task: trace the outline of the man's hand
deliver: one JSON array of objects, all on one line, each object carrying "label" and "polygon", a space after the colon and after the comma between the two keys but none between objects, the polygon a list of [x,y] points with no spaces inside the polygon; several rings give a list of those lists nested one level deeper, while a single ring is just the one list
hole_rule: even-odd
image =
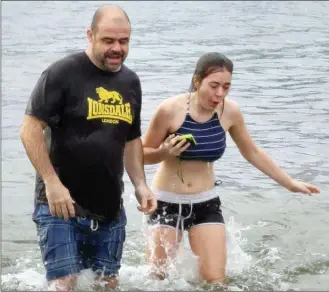
[{"label": "man's hand", "polygon": [[71,217],[75,217],[74,203],[67,188],[62,184],[58,177],[53,177],[45,182],[46,190],[46,194],[48,201],[49,206],[51,215],[59,218],[63,218],[67,220]]},{"label": "man's hand", "polygon": [[154,194],[153,193],[146,184],[142,184],[135,189],[135,193],[137,201],[139,202],[140,206],[137,207],[139,211],[143,212],[148,215],[152,213],[156,210],[157,206],[157,200]]}]

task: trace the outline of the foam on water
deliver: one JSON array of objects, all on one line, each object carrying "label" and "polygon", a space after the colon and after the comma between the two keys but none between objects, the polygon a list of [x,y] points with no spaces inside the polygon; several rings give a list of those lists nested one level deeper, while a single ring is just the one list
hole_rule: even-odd
[{"label": "foam on water", "polygon": [[[171,291],[177,290],[184,291],[191,291],[202,287],[198,279],[198,259],[192,252],[188,245],[188,241],[185,233],[184,240],[179,249],[175,263],[171,265],[168,271],[168,278],[161,281],[149,278],[150,266],[145,264],[143,265],[128,265],[123,261],[122,267],[120,271],[120,290],[142,289],[148,291],[162,290]],[[40,258],[27,257],[18,259],[14,267],[12,267],[12,272],[2,275],[2,284],[4,290],[26,290],[30,291],[47,290],[47,284],[44,276],[44,272]],[[227,232],[227,252],[228,256],[227,265],[227,273],[228,277],[233,277],[250,268],[251,260],[251,256],[243,251],[243,245],[248,241],[241,235],[241,227],[234,222],[234,218],[232,216],[226,224]],[[84,270],[78,278],[77,289],[92,291],[94,282],[93,278],[93,274],[91,270]],[[235,286],[228,286],[230,291],[239,291],[240,288]],[[145,256],[136,251],[135,257]],[[53,285],[49,285],[48,290],[53,290]]]},{"label": "foam on water", "polygon": [[23,269],[15,273],[11,273],[2,275],[1,279],[1,283],[3,291],[7,290],[12,291],[14,290],[19,291],[37,291],[44,290],[47,284],[43,274],[40,272],[32,268]]},{"label": "foam on water", "polygon": [[[329,266],[328,255],[318,253],[319,261],[309,263],[301,267],[293,265],[283,270],[277,270],[273,268],[282,262],[281,252],[280,248],[262,243],[255,252],[249,251],[248,239],[244,234],[244,230],[253,231],[266,226],[265,222],[260,221],[255,224],[243,226],[231,216],[226,222],[227,238],[227,264],[226,269],[228,281],[225,285],[213,284],[208,284],[199,280],[198,269],[198,257],[193,254],[188,244],[187,233],[184,234],[184,240],[180,246],[175,262],[171,264],[168,270],[168,278],[161,281],[150,277],[150,266],[144,263],[145,254],[138,249],[132,250],[130,246],[125,249],[120,276],[120,290],[125,291],[137,290],[150,291],[206,291],[210,290],[223,291],[242,291],[279,290],[283,291],[292,290],[298,290],[298,287],[293,289],[291,285],[293,279],[299,276],[301,272],[316,271],[321,274],[325,274]],[[44,271],[39,253],[27,252],[26,256],[17,260],[1,278],[2,291],[39,291],[54,290],[53,284],[48,287],[44,275]],[[89,269],[83,271],[78,278],[76,290],[93,291],[95,282],[93,272]],[[105,286],[104,282],[98,282],[99,286]],[[129,253],[130,260],[127,262],[127,253]]]}]

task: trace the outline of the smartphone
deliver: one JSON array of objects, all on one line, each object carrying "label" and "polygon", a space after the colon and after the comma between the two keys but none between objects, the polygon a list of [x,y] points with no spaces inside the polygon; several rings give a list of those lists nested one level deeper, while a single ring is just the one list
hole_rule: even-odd
[{"label": "smartphone", "polygon": [[193,146],[197,145],[197,143],[195,139],[192,134],[183,134],[185,135],[181,135],[179,138],[179,142],[180,141],[184,139],[188,142],[191,143],[192,147]]}]

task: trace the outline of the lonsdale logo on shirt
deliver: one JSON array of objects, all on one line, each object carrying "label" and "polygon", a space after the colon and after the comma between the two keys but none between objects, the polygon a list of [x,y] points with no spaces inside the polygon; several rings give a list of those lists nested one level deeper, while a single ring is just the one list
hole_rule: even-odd
[{"label": "lonsdale logo on shirt", "polygon": [[102,119],[102,122],[105,123],[118,124],[120,120],[124,121],[130,124],[132,123],[131,104],[129,103],[123,103],[123,99],[121,95],[116,91],[109,91],[102,87],[96,88],[96,92],[100,99],[97,101],[89,97],[87,98],[88,104],[88,113],[87,120],[96,119]]}]

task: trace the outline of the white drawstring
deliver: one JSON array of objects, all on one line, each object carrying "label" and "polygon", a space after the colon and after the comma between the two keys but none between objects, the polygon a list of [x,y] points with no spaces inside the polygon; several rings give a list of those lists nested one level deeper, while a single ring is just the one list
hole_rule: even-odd
[{"label": "white drawstring", "polygon": [[[189,215],[185,217],[183,216],[182,215],[182,203],[179,203],[179,209],[177,221],[176,228],[176,242],[178,242],[179,225],[181,225],[181,231],[184,232],[184,221],[189,218],[191,217],[193,208],[193,203],[191,199],[189,204],[190,206],[190,211]],[[184,245],[184,236],[182,236],[183,243]]]},{"label": "white drawstring", "polygon": [[[90,227],[92,231],[96,231],[98,229],[99,225],[97,220],[95,220],[91,219],[91,223]],[[94,228],[94,223],[97,223],[95,225],[97,226],[95,227]]]},{"label": "white drawstring", "polygon": [[[159,190],[152,187],[152,190],[156,196],[158,200],[168,203],[173,203],[179,205],[179,209],[176,227],[176,242],[178,242],[179,225],[184,232],[184,221],[185,220],[191,217],[193,209],[193,204],[201,203],[218,197],[215,187],[209,190],[195,194],[181,194],[175,193]],[[182,204],[190,204],[190,214],[186,217],[182,217]],[[184,236],[183,238],[183,244],[184,242]]]}]

